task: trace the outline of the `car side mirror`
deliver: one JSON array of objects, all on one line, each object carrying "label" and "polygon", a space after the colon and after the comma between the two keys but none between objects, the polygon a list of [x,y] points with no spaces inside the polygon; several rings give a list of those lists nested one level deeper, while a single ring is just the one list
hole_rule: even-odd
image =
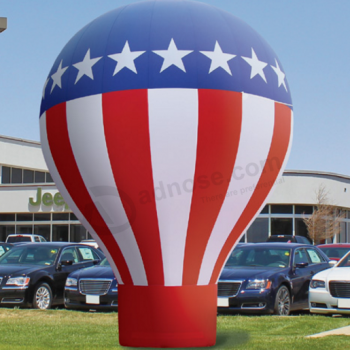
[{"label": "car side mirror", "polygon": [[102,261],[98,259],[94,260],[93,259],[93,264],[96,265],[100,263]]},{"label": "car side mirror", "polygon": [[298,263],[296,264],[296,268],[304,268],[308,266],[309,265],[308,262],[301,262],[303,263]]},{"label": "car side mirror", "polygon": [[73,264],[73,260],[64,260],[60,261],[58,265],[58,269],[59,271],[61,270],[63,266],[69,266]]},{"label": "car side mirror", "polygon": [[334,267],[338,262],[339,261],[334,260],[330,260],[328,263],[330,267]]}]

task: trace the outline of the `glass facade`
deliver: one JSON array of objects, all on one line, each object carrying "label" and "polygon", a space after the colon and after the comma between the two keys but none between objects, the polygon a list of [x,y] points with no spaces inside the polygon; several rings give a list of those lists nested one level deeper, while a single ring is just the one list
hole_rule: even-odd
[{"label": "glass facade", "polygon": [[79,242],[84,239],[90,239],[91,237],[87,230],[81,225],[76,216],[72,213],[68,213],[20,213],[16,214],[12,213],[0,213],[0,241],[5,241],[7,236],[10,234],[19,233],[23,233],[38,234],[44,237],[48,241],[66,241]]},{"label": "glass facade", "polygon": [[[296,235],[308,237],[307,227],[304,222],[304,218],[310,217],[313,212],[314,208],[312,205],[279,205],[274,204],[270,205],[266,205],[241,239],[240,242],[244,242],[253,243],[266,241],[270,235]],[[336,235],[331,239],[326,240],[324,243],[341,243],[350,242],[350,209],[346,213],[345,217],[340,224],[340,233]]]},{"label": "glass facade", "polygon": [[262,242],[267,241],[269,229],[268,231],[269,224],[269,220],[266,218],[257,218],[252,224],[247,231],[247,235],[246,233],[248,243],[249,242]]},{"label": "glass facade", "polygon": [[13,167],[1,166],[1,184],[19,184],[42,183],[53,183],[53,180],[49,172],[38,171]]}]

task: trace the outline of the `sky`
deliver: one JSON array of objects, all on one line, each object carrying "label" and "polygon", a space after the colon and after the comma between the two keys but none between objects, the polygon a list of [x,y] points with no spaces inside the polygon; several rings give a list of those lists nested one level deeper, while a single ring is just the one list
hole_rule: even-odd
[{"label": "sky", "polygon": [[[291,151],[286,170],[306,170],[328,172],[350,176],[350,163],[347,157],[350,155],[350,121],[348,108],[350,104],[350,41],[349,0],[263,0],[198,0],[218,7],[229,12],[243,20],[257,31],[272,47],[283,66],[292,96],[294,116],[293,141]],[[0,0],[0,17],[7,17],[8,29],[0,34],[0,135],[36,141],[40,141],[39,130],[39,113],[43,87],[54,61],[67,42],[84,26],[99,16],[118,7],[140,1],[136,0],[62,0],[58,1],[36,0]]]}]

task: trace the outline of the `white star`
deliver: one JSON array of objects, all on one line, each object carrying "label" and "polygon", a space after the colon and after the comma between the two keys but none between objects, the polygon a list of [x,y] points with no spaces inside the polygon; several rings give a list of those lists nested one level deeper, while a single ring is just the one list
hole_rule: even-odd
[{"label": "white star", "polygon": [[56,85],[62,88],[61,84],[61,80],[62,76],[66,70],[67,70],[68,66],[62,68],[62,61],[63,61],[62,59],[57,70],[51,77],[53,80],[53,82],[50,93],[52,93],[53,90]]},{"label": "white star", "polygon": [[117,61],[117,64],[114,71],[113,76],[115,75],[124,68],[127,68],[137,74],[137,71],[134,62],[134,60],[145,52],[146,51],[135,51],[131,52],[130,49],[128,41],[126,41],[126,42],[121,53],[113,54],[107,56],[116,61]]},{"label": "white star", "polygon": [[218,42],[216,41],[214,49],[214,51],[199,51],[203,54],[209,58],[210,58],[212,62],[210,67],[209,74],[216,69],[220,67],[223,69],[232,76],[232,74],[230,68],[227,62],[237,56],[236,55],[228,54],[223,52]]},{"label": "white star", "polygon": [[251,58],[242,56],[242,60],[243,59],[251,66],[251,70],[250,79],[257,75],[261,75],[259,76],[267,83],[265,75],[263,71],[263,70],[267,65],[267,63],[260,61],[259,61],[253,48],[251,49],[252,53],[252,57]]},{"label": "white star", "polygon": [[89,78],[93,80],[94,79],[92,69],[93,65],[99,61],[102,57],[95,58],[91,59],[90,56],[90,49],[88,49],[83,60],[84,61],[82,61],[72,65],[79,70],[76,79],[75,84],[85,75],[89,77]]},{"label": "white star", "polygon": [[275,72],[278,78],[278,86],[279,88],[282,84],[287,92],[288,91],[286,86],[285,79],[285,73],[281,71],[281,70],[278,64],[277,59],[275,59],[276,65],[276,67],[275,67],[271,65],[271,66]]},{"label": "white star", "polygon": [[184,50],[178,50],[175,43],[173,39],[171,39],[169,46],[167,50],[160,50],[152,51],[155,53],[160,56],[164,59],[160,72],[164,71],[164,70],[173,65],[174,65],[183,71],[186,72],[182,59],[184,57],[194,51]]},{"label": "white star", "polygon": [[45,92],[47,85],[49,81],[49,78],[47,78],[44,84],[43,90],[42,93],[42,98],[45,99]]}]

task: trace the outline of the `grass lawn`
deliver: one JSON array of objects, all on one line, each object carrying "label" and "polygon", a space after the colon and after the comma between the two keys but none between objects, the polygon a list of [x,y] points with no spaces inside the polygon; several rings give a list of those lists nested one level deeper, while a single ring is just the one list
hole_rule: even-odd
[{"label": "grass lawn", "polygon": [[[75,349],[93,350],[100,349],[134,349],[121,347],[118,341],[118,320],[117,313],[97,313],[62,310],[50,310],[46,311],[38,310],[6,309],[0,308],[0,349],[12,350],[37,349]],[[268,316],[217,316],[217,344],[210,349],[279,349],[283,350],[292,349],[323,349],[345,349],[349,347],[350,337],[342,336],[330,336],[322,338],[306,339],[304,336],[350,325],[350,318],[342,317],[318,316],[306,314],[286,317]]]}]

